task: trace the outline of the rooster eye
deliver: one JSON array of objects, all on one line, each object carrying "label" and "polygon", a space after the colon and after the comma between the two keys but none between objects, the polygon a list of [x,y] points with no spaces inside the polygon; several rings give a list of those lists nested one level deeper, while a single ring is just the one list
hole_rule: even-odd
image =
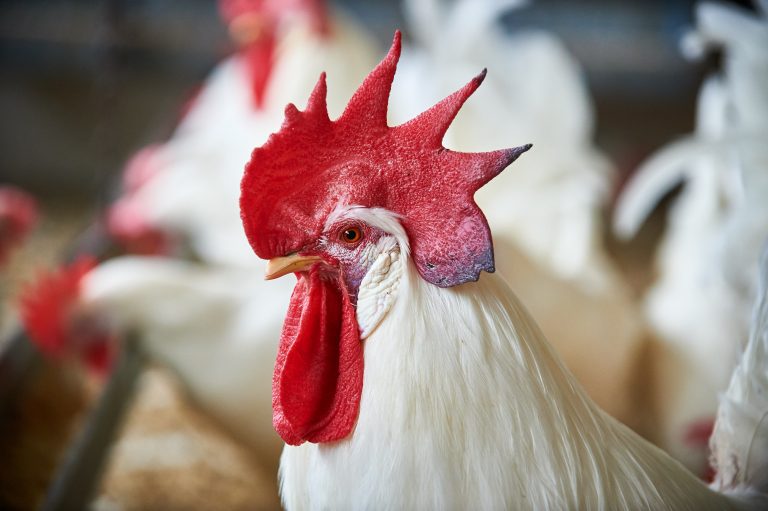
[{"label": "rooster eye", "polygon": [[341,232],[341,236],[340,237],[343,242],[349,244],[354,244],[360,241],[362,237],[362,232],[360,228],[356,227],[350,227]]}]

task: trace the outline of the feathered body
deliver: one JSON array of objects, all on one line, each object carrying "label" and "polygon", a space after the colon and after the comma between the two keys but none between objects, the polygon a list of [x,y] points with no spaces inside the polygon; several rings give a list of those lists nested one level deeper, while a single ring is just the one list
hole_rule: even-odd
[{"label": "feathered body", "polygon": [[741,509],[737,503],[711,491],[675,461],[597,408],[567,371],[524,308],[500,277],[486,274],[477,282],[443,290],[423,281],[407,258],[407,240],[402,229],[393,233],[398,239],[402,271],[392,309],[364,342],[365,376],[358,421],[350,437],[334,443],[286,446],[281,459],[281,492],[286,509],[648,509],[712,510]]}]

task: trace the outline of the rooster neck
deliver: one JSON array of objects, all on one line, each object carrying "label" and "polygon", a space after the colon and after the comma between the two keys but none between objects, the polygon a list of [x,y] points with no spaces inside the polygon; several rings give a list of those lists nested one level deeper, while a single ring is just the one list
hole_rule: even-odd
[{"label": "rooster neck", "polygon": [[287,509],[323,508],[462,509],[688,509],[700,494],[696,509],[727,507],[682,467],[601,412],[590,402],[558,360],[531,318],[499,277],[484,274],[479,282],[443,290],[423,282],[412,266],[407,271],[394,308],[365,342],[365,374],[358,424],[350,437],[338,443],[285,447],[281,463],[282,494]]}]

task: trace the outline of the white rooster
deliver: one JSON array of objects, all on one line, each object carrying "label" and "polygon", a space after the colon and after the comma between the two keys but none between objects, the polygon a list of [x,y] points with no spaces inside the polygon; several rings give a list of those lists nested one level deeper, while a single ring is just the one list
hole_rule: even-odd
[{"label": "white rooster", "polygon": [[[117,234],[157,248],[155,233],[171,233],[186,238],[205,265],[153,257],[128,257],[113,259],[94,268],[73,267],[39,283],[28,294],[33,302],[28,320],[39,346],[51,354],[73,349],[101,368],[107,356],[100,347],[116,328],[137,331],[148,353],[176,373],[188,393],[199,407],[255,450],[267,467],[276,468],[281,442],[270,426],[269,364],[275,354],[282,312],[275,306],[290,295],[290,287],[269,287],[262,280],[263,264],[255,260],[243,236],[237,203],[242,168],[256,140],[263,140],[280,125],[284,103],[307,95],[322,67],[338,71],[338,95],[334,100],[339,111],[375,60],[369,40],[352,23],[332,17],[324,31],[317,30],[322,2],[264,2],[256,1],[222,2],[225,17],[241,31],[246,25],[236,20],[246,16],[251,24],[272,20],[278,39],[269,79],[260,101],[255,101],[251,78],[252,64],[244,50],[217,67],[169,142],[143,150],[128,166],[126,192],[111,212],[111,224]],[[55,314],[64,330],[52,333],[34,324],[57,324],[44,318],[54,310],[77,310],[76,316],[93,318],[85,322],[100,333],[88,341],[77,340],[84,326],[78,325],[69,333],[66,317]],[[70,290],[52,303],[45,302],[58,281]],[[43,296],[42,305],[34,296]]]},{"label": "white rooster", "polygon": [[243,163],[256,141],[262,141],[281,124],[283,105],[307,96],[321,70],[333,70],[337,92],[329,98],[331,108],[339,111],[375,62],[375,47],[361,29],[344,17],[327,15],[322,2],[310,0],[287,2],[252,0],[236,1],[222,0],[222,9],[230,25],[241,32],[250,24],[275,32],[274,52],[269,65],[269,75],[258,102],[254,98],[253,65],[247,46],[215,69],[169,141],[140,152],[128,167],[125,193],[112,210],[109,223],[117,238],[144,238],[147,231],[170,233],[171,237],[182,237],[201,260],[214,264],[248,266],[252,264],[251,253],[243,239],[236,205]]},{"label": "white rooster", "polygon": [[[399,56],[400,38],[397,32],[391,51],[360,87],[339,119],[331,122],[326,111],[323,75],[303,112],[289,104],[282,129],[255,151],[243,177],[241,204],[245,232],[257,255],[268,260],[267,278],[296,273],[298,278],[283,327],[273,380],[274,425],[287,444],[281,460],[281,493],[287,509],[765,509],[768,503],[763,477],[768,463],[765,451],[745,452],[742,447],[765,448],[768,377],[765,361],[768,339],[762,330],[753,337],[741,371],[736,374],[715,440],[715,462],[723,471],[718,494],[668,456],[598,409],[561,364],[539,330],[501,278],[479,273],[493,270],[493,252],[488,224],[471,196],[531,146],[483,153],[460,153],[443,148],[442,137],[462,104],[484,80],[482,73],[457,92],[405,124],[390,129],[386,119],[389,92]],[[737,438],[728,434],[728,429],[747,433]]]},{"label": "white rooster", "polygon": [[524,138],[544,147],[557,147],[558,151],[542,151],[525,158],[514,173],[504,174],[477,193],[494,233],[497,266],[515,289],[575,376],[602,408],[634,428],[642,429],[645,418],[636,400],[634,382],[646,335],[641,314],[631,291],[610,260],[603,244],[601,212],[611,186],[612,166],[592,143],[594,124],[592,106],[579,65],[554,34],[531,29],[505,34],[499,18],[510,10],[528,3],[520,0],[462,0],[446,2],[435,0],[410,0],[405,2],[414,48],[405,53],[399,66],[390,104],[390,119],[395,123],[404,122],[454,89],[467,75],[487,65],[495,71],[487,78],[483,93],[469,101],[445,135],[444,145],[454,150],[491,149]]},{"label": "white rooster", "polygon": [[707,78],[699,94],[695,133],[665,147],[639,168],[620,198],[614,224],[618,235],[632,236],[659,200],[682,180],[684,186],[669,215],[667,228],[657,256],[658,278],[645,297],[645,312],[660,341],[653,353],[656,366],[652,373],[658,376],[653,397],[661,445],[690,468],[700,473],[707,467],[707,439],[717,405],[716,395],[725,389],[749,327],[749,307],[755,295],[758,248],[768,235],[768,47],[767,3],[762,3],[762,15],[756,16],[736,7],[703,2],[697,9],[697,29],[684,40],[684,49],[690,54],[700,54],[710,48],[721,48],[724,53],[724,71]]}]

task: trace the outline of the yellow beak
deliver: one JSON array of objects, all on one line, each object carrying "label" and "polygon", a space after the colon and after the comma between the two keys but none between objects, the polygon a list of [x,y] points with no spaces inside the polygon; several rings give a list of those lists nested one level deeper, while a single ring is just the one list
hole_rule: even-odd
[{"label": "yellow beak", "polygon": [[323,260],[318,256],[304,256],[297,254],[293,254],[287,256],[270,259],[267,263],[265,274],[265,280],[270,280],[278,278],[287,274],[306,270],[314,264]]}]

